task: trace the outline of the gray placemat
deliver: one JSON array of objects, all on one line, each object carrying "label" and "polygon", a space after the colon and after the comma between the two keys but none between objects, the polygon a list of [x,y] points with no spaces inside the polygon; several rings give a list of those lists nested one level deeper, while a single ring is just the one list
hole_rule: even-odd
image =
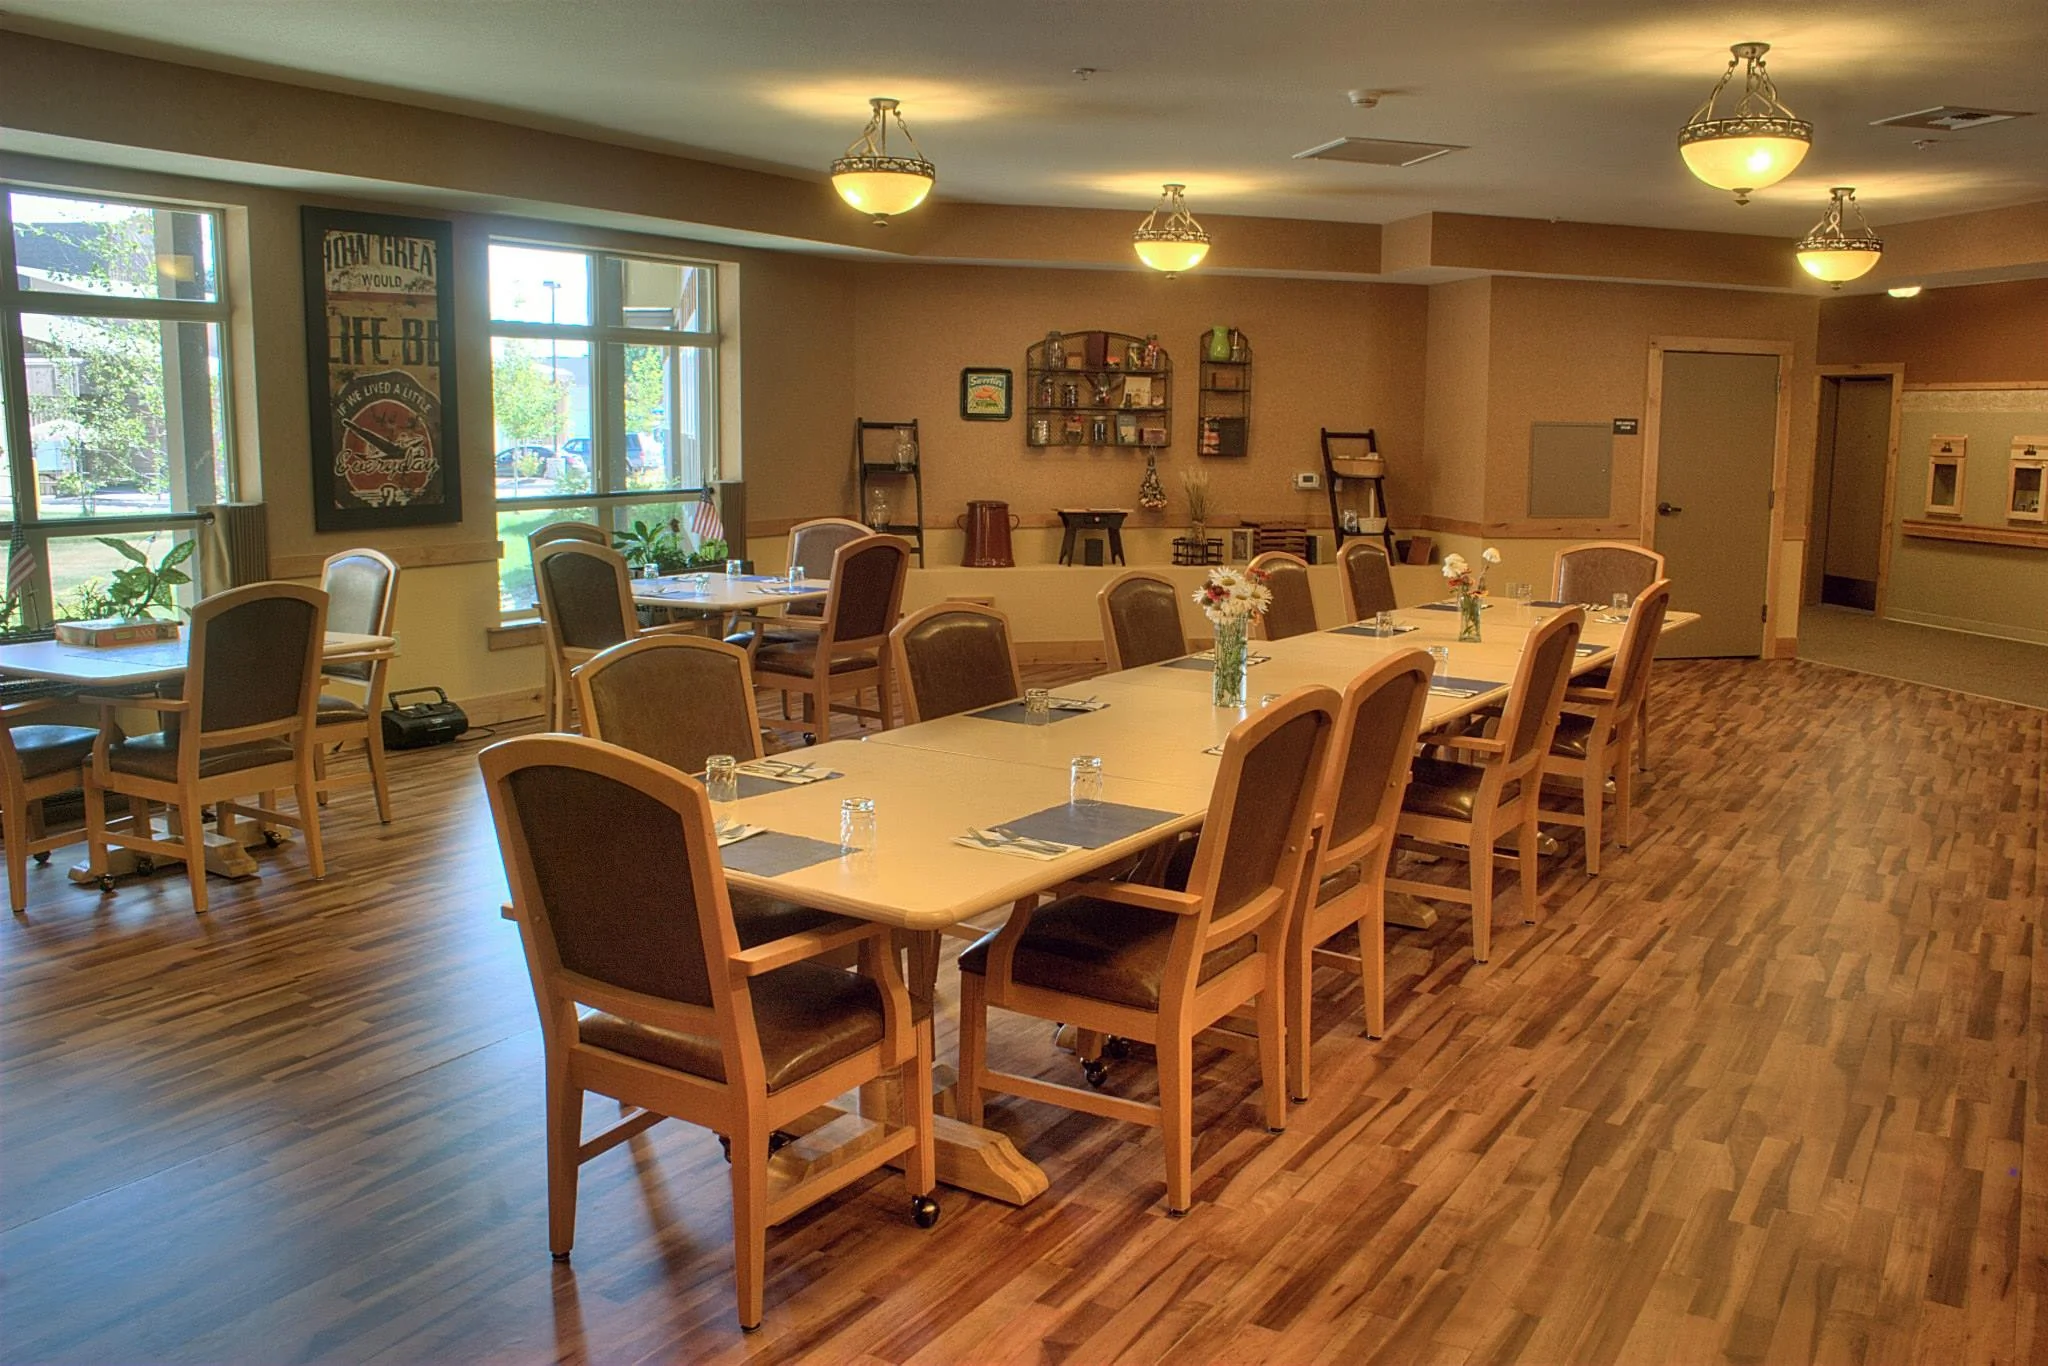
[{"label": "gray placemat", "polygon": [[1480,694],[1509,686],[1504,682],[1443,675],[1431,678],[1432,688],[1448,688],[1470,690]]},{"label": "gray placemat", "polygon": [[[1014,701],[970,713],[974,717],[1017,724],[1037,724],[1027,711],[1023,702]],[[1071,710],[1049,709],[1044,724],[1050,724],[1091,713]]]},{"label": "gray placemat", "polygon": [[[1188,656],[1178,659],[1164,662],[1158,667],[1206,671],[1214,671],[1214,660]],[[1255,667],[1269,660],[1268,656],[1248,653],[1247,660],[1248,667]]]},{"label": "gray placemat", "polygon": [[[1456,612],[1460,610],[1456,603],[1436,602],[1421,604],[1420,610],[1428,610],[1448,612]],[[1491,605],[1483,600],[1480,605],[1482,610],[1489,610]]]},{"label": "gray placemat", "polygon": [[839,844],[778,832],[768,831],[724,847],[720,852],[725,868],[771,878],[840,857]]},{"label": "gray placemat", "polygon": [[1599,654],[1610,647],[1594,644],[1580,643],[1575,648],[1575,653],[1581,656],[1589,656]]},{"label": "gray placemat", "polygon": [[1080,805],[1065,804],[1048,808],[1004,823],[999,829],[1033,839],[1048,840],[1089,849],[1099,848],[1156,826],[1179,818],[1179,813],[1106,802]]},{"label": "gray placemat", "polygon": [[[793,790],[812,784],[789,783],[742,772],[737,775],[738,799],[744,800],[754,797]],[[812,779],[813,783],[833,780],[844,776],[834,771],[829,776]],[[701,782],[705,781],[705,775],[701,772],[691,775]]]},{"label": "gray placemat", "polygon": [[1348,625],[1332,629],[1330,633],[1381,639],[1385,639],[1420,630],[1417,626],[1395,626],[1390,631],[1383,633],[1371,626],[1359,625]]}]

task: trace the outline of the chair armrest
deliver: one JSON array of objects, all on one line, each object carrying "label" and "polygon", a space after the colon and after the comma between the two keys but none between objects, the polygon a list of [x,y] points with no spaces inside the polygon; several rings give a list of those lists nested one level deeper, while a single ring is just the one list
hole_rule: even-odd
[{"label": "chair armrest", "polygon": [[331,666],[359,663],[369,663],[396,659],[395,651],[384,649],[328,656],[324,656],[320,662],[323,673]]},{"label": "chair armrest", "polygon": [[1571,687],[1566,690],[1563,701],[1589,706],[1611,704],[1618,701],[1619,693],[1611,688]]},{"label": "chair armrest", "polygon": [[143,693],[131,694],[110,694],[80,693],[74,701],[108,707],[129,707],[161,712],[183,713],[189,711],[191,705],[184,699],[171,699]]},{"label": "chair armrest", "polygon": [[1142,884],[1119,883],[1070,882],[1055,889],[1055,895],[1078,895],[1175,914],[1192,914],[1197,912],[1203,903],[1200,896]]},{"label": "chair armrest", "polygon": [[783,937],[738,953],[729,962],[737,975],[747,977],[757,976],[889,932],[888,927],[878,923],[864,922],[844,929],[807,931]]},{"label": "chair armrest", "polygon": [[1425,743],[1453,749],[1466,749],[1481,753],[1503,755],[1507,754],[1507,744],[1500,739],[1469,735],[1457,735],[1438,741],[1425,739]]}]

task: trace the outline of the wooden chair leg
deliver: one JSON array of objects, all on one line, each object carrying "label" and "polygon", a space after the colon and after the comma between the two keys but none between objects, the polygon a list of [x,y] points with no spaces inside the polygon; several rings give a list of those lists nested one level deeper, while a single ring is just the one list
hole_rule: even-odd
[{"label": "wooden chair leg", "polygon": [[0,839],[4,839],[9,893],[12,910],[17,914],[25,913],[29,837],[26,807],[28,803],[17,790],[8,792],[4,808],[0,808]]},{"label": "wooden chair leg", "polygon": [[1634,721],[1625,722],[1616,744],[1616,757],[1608,766],[1612,771],[1616,786],[1617,846],[1625,850],[1631,846],[1633,822],[1633,789],[1634,773],[1630,760],[1634,727]]},{"label": "wooden chair leg", "polygon": [[893,691],[892,668],[889,653],[883,650],[878,658],[877,710],[880,715],[880,729],[885,731],[893,728]]},{"label": "wooden chair leg", "polygon": [[1358,925],[1361,966],[1361,980],[1366,1020],[1366,1037],[1377,1039],[1385,1036],[1385,868],[1383,863],[1380,872],[1372,876],[1367,899],[1367,908]]},{"label": "wooden chair leg", "polygon": [[1168,1212],[1175,1215],[1186,1213],[1192,1201],[1192,1073],[1191,1040],[1185,1027],[1176,1022],[1173,1028],[1164,1029],[1157,1044],[1162,1131],[1165,1153]]},{"label": "wooden chair leg", "polygon": [[1649,741],[1650,724],[1648,695],[1646,690],[1637,712],[1635,741],[1637,768],[1646,772],[1651,768]]},{"label": "wooden chair leg", "polygon": [[180,825],[186,867],[195,914],[204,914],[208,909],[208,900],[205,831],[201,806],[196,802],[179,804],[176,808]]},{"label": "wooden chair leg", "polygon": [[1601,855],[1603,839],[1603,816],[1605,803],[1604,774],[1608,766],[1605,748],[1597,740],[1589,744],[1587,758],[1581,766],[1581,805],[1584,822],[1584,865],[1588,875],[1598,875],[1601,870]]},{"label": "wooden chair leg", "polygon": [[1533,925],[1537,922],[1540,906],[1540,864],[1538,810],[1533,789],[1525,805],[1526,813],[1520,827],[1519,851],[1517,861],[1524,909],[1525,923]]},{"label": "wooden chair leg", "polygon": [[313,748],[313,759],[314,775],[318,789],[317,801],[323,807],[328,804],[329,794],[326,789],[327,777],[327,767],[326,748],[324,744],[316,743]]},{"label": "wooden chair leg", "polygon": [[313,754],[315,747],[312,741],[302,736],[295,796],[299,814],[303,824],[302,834],[305,841],[310,870],[317,881],[325,878],[324,850],[320,825],[320,812],[314,775]]},{"label": "wooden chair leg", "polygon": [[91,768],[89,764],[85,771],[83,790],[89,870],[95,878],[103,877],[107,870],[108,841],[105,808],[105,789],[93,780]]},{"label": "wooden chair leg", "polygon": [[912,1125],[918,1141],[905,1155],[904,1171],[909,1195],[929,1196],[936,1183],[932,1073],[934,1047],[932,1022],[928,1019],[914,1026],[917,1036],[916,1056],[905,1066],[901,1083],[906,1105],[906,1121]]},{"label": "wooden chair leg", "polygon": [[1474,822],[1467,848],[1473,920],[1472,931],[1475,962],[1483,963],[1489,960],[1494,876],[1492,856],[1494,841],[1489,822]]},{"label": "wooden chair leg", "polygon": [[568,1260],[574,1243],[583,1103],[583,1089],[570,1083],[566,1067],[551,1064],[547,1076],[547,1153],[549,1249],[555,1260]]},{"label": "wooden chair leg", "polygon": [[1306,1102],[1310,1096],[1309,1040],[1311,1027],[1311,993],[1313,978],[1314,933],[1308,915],[1300,919],[1300,934],[1290,938],[1287,951],[1285,976],[1287,1079],[1288,1094],[1297,1103]]},{"label": "wooden chair leg", "polygon": [[381,719],[372,715],[365,737],[365,757],[370,773],[380,823],[389,824],[392,819],[386,768],[386,759],[381,731]]},{"label": "wooden chair leg", "polygon": [[[1288,1101],[1288,997],[1286,980],[1289,956],[1280,944],[1267,951],[1268,964],[1267,979],[1256,1003],[1259,1060],[1266,1125],[1269,1132],[1278,1133],[1286,1127]],[[1305,1039],[1302,1051],[1305,1066],[1306,1043]]]},{"label": "wooden chair leg", "polygon": [[955,1097],[963,1121],[976,1127],[983,1124],[984,1108],[983,1089],[986,1077],[986,1043],[987,1009],[985,980],[980,973],[961,972],[960,977],[960,997],[957,1046],[959,1063]]},{"label": "wooden chair leg", "polygon": [[736,1277],[739,1320],[742,1330],[751,1331],[759,1327],[763,1318],[766,1244],[768,1134],[751,1118],[742,1131],[729,1134]]}]

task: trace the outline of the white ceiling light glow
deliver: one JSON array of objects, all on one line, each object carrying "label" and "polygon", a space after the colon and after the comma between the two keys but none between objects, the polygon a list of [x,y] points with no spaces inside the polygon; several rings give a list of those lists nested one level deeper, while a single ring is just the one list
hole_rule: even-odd
[{"label": "white ceiling light glow", "polygon": [[[1838,289],[1843,282],[1859,278],[1875,267],[1882,255],[1883,243],[1871,231],[1856,201],[1854,187],[1836,187],[1831,190],[1830,206],[1820,223],[1798,242],[1796,249],[1800,264],[1808,273]],[[1854,214],[1854,228],[1844,224],[1845,212]]]},{"label": "white ceiling light glow", "polygon": [[[1797,168],[1811,146],[1812,125],[1794,116],[1780,101],[1763,62],[1769,43],[1745,42],[1731,47],[1732,58],[1720,81],[1678,135],[1680,153],[1694,176],[1713,187],[1733,191],[1739,204],[1747,204],[1753,191],[1775,185]],[[1740,63],[1747,63],[1742,96],[1727,114],[1716,115],[1715,105]]]},{"label": "white ceiling light glow", "polygon": [[1170,278],[1199,264],[1209,251],[1210,239],[1186,208],[1183,200],[1184,184],[1168,183],[1163,186],[1160,203],[1145,219],[1133,235],[1134,247],[1140,259],[1149,267],[1166,273]]},{"label": "white ceiling light glow", "polygon": [[[903,123],[896,98],[872,98],[872,115],[861,137],[830,167],[834,186],[842,198],[855,209],[872,215],[876,226],[886,226],[889,217],[914,210],[928,196],[935,179],[935,167],[925,159]],[[888,125],[892,117],[910,156],[890,154],[888,147]]]}]

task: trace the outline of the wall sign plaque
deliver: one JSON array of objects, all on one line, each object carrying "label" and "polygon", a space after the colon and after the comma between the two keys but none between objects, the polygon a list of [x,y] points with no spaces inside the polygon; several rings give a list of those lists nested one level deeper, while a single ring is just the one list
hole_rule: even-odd
[{"label": "wall sign plaque", "polygon": [[451,261],[453,228],[445,221],[353,213],[307,206],[302,212],[315,527],[322,532],[459,522],[461,518]]}]

